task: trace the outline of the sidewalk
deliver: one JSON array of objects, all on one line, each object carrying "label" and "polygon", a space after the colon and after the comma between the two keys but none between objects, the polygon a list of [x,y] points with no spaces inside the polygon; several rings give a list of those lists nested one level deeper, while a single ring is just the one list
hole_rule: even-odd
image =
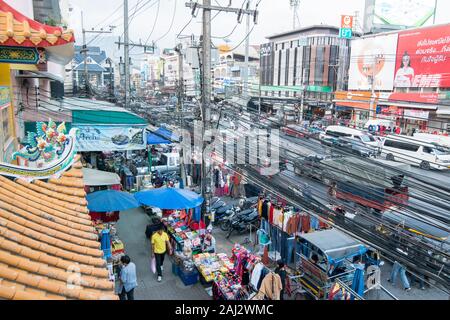
[{"label": "sidewalk", "polygon": [[175,276],[172,272],[172,265],[170,257],[166,256],[164,263],[163,282],[157,282],[156,275],[151,272],[150,267],[150,257],[151,249],[150,240],[146,239],[145,234],[145,228],[150,223],[150,219],[141,208],[125,211],[120,213],[120,219],[117,224],[118,235],[124,243],[126,252],[130,257],[132,262],[136,263],[138,286],[135,290],[135,300],[210,300],[211,298],[200,283],[192,286],[185,286],[178,276]]}]

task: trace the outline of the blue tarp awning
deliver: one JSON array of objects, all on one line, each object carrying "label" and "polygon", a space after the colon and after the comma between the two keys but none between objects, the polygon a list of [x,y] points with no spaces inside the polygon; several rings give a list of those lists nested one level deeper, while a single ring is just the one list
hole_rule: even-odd
[{"label": "blue tarp awning", "polygon": [[122,211],[130,209],[139,207],[140,205],[132,195],[126,192],[119,191],[113,190],[103,190],[90,193],[85,197],[88,203],[88,208],[90,211],[99,212]]},{"label": "blue tarp awning", "polygon": [[178,210],[195,208],[199,206],[203,203],[203,197],[196,193],[185,189],[173,188],[160,188],[156,189],[137,192],[135,195],[136,200],[145,205],[155,207],[162,209],[174,210]]},{"label": "blue tarp awning", "polygon": [[147,136],[147,144],[150,145],[167,144],[171,144],[171,141],[164,138],[160,136],[153,133],[148,133]]},{"label": "blue tarp awning", "polygon": [[174,141],[179,141],[179,137],[176,135],[171,131],[163,127],[161,127],[154,132],[155,134],[163,137],[169,140]]}]

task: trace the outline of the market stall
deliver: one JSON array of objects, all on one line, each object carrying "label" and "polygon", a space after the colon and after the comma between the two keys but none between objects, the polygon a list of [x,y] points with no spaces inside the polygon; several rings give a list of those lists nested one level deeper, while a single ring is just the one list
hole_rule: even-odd
[{"label": "market stall", "polygon": [[117,234],[117,230],[115,225],[119,218],[119,212],[121,211],[139,207],[139,204],[135,198],[128,193],[114,190],[103,190],[90,193],[85,197],[88,203],[89,214],[100,237],[101,247],[104,252],[104,256],[108,263],[108,264],[117,281],[119,270],[119,265],[120,257],[125,254],[125,250],[124,245]]}]

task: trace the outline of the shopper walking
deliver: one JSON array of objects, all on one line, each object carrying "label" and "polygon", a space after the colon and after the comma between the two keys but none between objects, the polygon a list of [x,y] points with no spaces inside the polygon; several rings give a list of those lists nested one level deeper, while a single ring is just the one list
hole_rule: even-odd
[{"label": "shopper walking", "polygon": [[162,280],[162,275],[164,259],[167,249],[171,255],[172,249],[171,245],[169,241],[169,237],[166,232],[165,233],[162,227],[157,231],[153,234],[151,239],[152,249],[152,257],[154,257],[156,261],[156,268],[158,277],[156,281],[161,282]]},{"label": "shopper walking", "polygon": [[137,286],[136,267],[134,263],[130,259],[129,255],[125,255],[120,258],[121,263],[121,267],[119,281],[120,282],[119,287],[119,294],[120,300],[134,300],[134,290]]},{"label": "shopper walking", "polygon": [[388,280],[394,287],[396,282],[396,280],[399,273],[400,275],[401,282],[406,292],[411,290],[410,285],[410,284],[406,275],[406,270],[404,266],[399,263],[400,262],[395,261],[392,269],[390,277]]},{"label": "shopper walking", "polygon": [[278,266],[276,267],[275,272],[275,273],[279,275],[281,280],[282,288],[280,292],[280,300],[284,300],[284,296],[286,285],[286,281],[287,273],[285,269],[285,265],[283,261],[282,260],[278,260],[277,263]]}]

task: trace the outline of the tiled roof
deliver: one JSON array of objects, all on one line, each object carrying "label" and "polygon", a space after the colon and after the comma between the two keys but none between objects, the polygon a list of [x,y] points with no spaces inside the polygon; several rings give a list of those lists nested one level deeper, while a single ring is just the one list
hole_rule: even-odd
[{"label": "tiled roof", "polygon": [[[87,66],[88,71],[91,72],[106,72],[106,69],[97,64],[92,63],[88,63]],[[73,70],[78,71],[83,71],[84,69],[84,62],[80,64]]]},{"label": "tiled roof", "polygon": [[74,42],[74,34],[72,30],[66,30],[60,27],[56,27],[45,25],[26,17],[4,2],[5,1],[0,0],[0,44],[6,46],[47,47],[57,45],[61,45]]},{"label": "tiled roof", "polygon": [[50,179],[46,182],[40,181],[28,182],[22,179],[11,180],[0,175],[0,299],[118,299],[114,292],[114,283],[109,280],[109,276],[97,236],[88,212],[85,196],[81,164],[78,160],[60,179]]}]

